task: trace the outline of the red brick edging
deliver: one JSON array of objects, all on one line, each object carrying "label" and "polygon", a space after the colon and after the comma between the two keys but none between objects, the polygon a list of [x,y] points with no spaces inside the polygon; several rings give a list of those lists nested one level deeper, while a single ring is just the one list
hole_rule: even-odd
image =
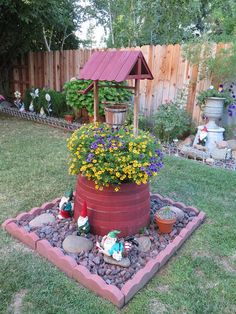
[{"label": "red brick edging", "polygon": [[27,232],[24,228],[20,227],[16,224],[16,221],[24,217],[32,217],[32,219],[46,209],[53,207],[59,200],[58,198],[39,207],[34,208],[30,211],[19,214],[16,218],[7,219],[2,225],[3,228],[14,237],[36,251],[47,259],[70,277],[74,279],[90,290],[103,297],[115,304],[118,308],[122,308],[155,274],[171,257],[182,245],[194,231],[205,220],[205,213],[194,207],[188,206],[180,202],[176,202],[168,198],[166,198],[158,194],[152,194],[152,199],[156,199],[167,202],[172,205],[188,211],[193,211],[198,215],[182,229],[178,236],[170,243],[153,259],[147,262],[147,264],[135,274],[133,278],[127,281],[120,291],[115,285],[107,285],[105,281],[99,276],[95,274],[91,274],[86,267],[77,264],[73,258],[64,254],[61,249],[54,247],[45,239],[41,239],[33,232]]}]

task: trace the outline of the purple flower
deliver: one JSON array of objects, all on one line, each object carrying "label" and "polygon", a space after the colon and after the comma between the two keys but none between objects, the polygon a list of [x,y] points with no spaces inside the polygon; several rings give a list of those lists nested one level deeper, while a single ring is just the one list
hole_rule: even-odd
[{"label": "purple flower", "polygon": [[91,153],[89,154],[88,155],[86,161],[89,162],[91,162],[94,156],[95,155]]}]

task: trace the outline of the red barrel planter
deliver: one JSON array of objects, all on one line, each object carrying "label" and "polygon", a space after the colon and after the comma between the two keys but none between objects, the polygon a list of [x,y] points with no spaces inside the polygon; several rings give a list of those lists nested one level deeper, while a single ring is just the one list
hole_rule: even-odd
[{"label": "red barrel planter", "polygon": [[113,229],[117,229],[121,231],[120,236],[124,236],[133,235],[139,232],[141,228],[145,227],[149,224],[150,216],[150,199],[149,184],[136,185],[135,183],[130,183],[122,184],[119,191],[115,192],[113,187],[105,188],[101,191],[95,190],[95,185],[93,181],[81,176],[78,176],[77,180],[74,209],[74,219],[77,220],[81,211],[84,200],[86,200],[88,208],[88,215],[92,233],[99,235],[104,235]]}]

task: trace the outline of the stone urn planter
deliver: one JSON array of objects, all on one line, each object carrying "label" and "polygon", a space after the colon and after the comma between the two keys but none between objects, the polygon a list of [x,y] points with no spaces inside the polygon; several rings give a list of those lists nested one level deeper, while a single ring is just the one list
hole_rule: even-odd
[{"label": "stone urn planter", "polygon": [[124,104],[120,105],[116,104],[118,105],[112,105],[106,106],[104,107],[105,113],[106,123],[110,126],[115,127],[119,127],[123,125],[124,125],[126,118],[128,110],[128,105]]},{"label": "stone urn planter", "polygon": [[210,129],[216,129],[220,127],[216,124],[216,122],[219,118],[220,119],[223,114],[223,112],[224,98],[212,97],[208,97],[210,98],[207,98],[205,107],[204,108],[204,114],[209,120],[209,121],[206,125],[207,128]]},{"label": "stone urn planter", "polygon": [[134,235],[149,224],[150,210],[150,199],[149,184],[144,184],[138,185],[134,183],[127,183],[121,184],[121,188],[118,192],[114,191],[114,187],[105,188],[101,191],[95,189],[95,185],[93,181],[89,180],[85,177],[78,175],[77,180],[74,208],[74,219],[77,220],[81,211],[84,200],[86,200],[88,208],[88,216],[92,233],[103,236],[113,229],[121,230],[120,236]]}]

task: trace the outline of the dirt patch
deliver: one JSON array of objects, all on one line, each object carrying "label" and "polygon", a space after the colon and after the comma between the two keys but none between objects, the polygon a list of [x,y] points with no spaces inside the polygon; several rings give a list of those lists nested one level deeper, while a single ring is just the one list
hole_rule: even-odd
[{"label": "dirt patch", "polygon": [[32,253],[33,251],[33,250],[27,247],[20,243],[16,242],[13,242],[7,246],[2,247],[0,250],[0,255],[2,259],[5,258],[9,257],[12,253],[16,252],[27,253]]},{"label": "dirt patch", "polygon": [[24,298],[28,291],[23,289],[14,295],[14,296],[13,300],[8,309],[9,314],[10,313],[17,314],[22,314],[22,303]]},{"label": "dirt patch", "polygon": [[170,287],[167,285],[163,285],[161,286],[157,286],[156,289],[157,291],[164,292],[165,293],[170,291]]},{"label": "dirt patch", "polygon": [[151,314],[164,314],[171,313],[168,310],[167,306],[159,301],[158,299],[152,299],[149,303],[149,309],[148,313]]},{"label": "dirt patch", "polygon": [[236,269],[234,269],[226,259],[226,258],[219,260],[219,263],[221,267],[222,267],[227,271],[231,273],[232,273],[236,274]]},{"label": "dirt patch", "polygon": [[202,251],[195,251],[192,255],[193,258],[199,258],[197,257],[204,258],[212,258],[212,257],[208,252]]}]

